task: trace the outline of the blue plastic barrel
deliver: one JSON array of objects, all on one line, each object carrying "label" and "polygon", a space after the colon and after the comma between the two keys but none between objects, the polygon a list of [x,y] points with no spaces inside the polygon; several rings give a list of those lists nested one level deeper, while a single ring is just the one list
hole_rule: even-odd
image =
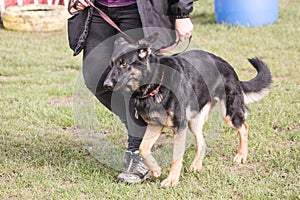
[{"label": "blue plastic barrel", "polygon": [[262,26],[274,23],[278,20],[278,0],[215,0],[215,14],[217,23],[223,23],[234,26]]}]

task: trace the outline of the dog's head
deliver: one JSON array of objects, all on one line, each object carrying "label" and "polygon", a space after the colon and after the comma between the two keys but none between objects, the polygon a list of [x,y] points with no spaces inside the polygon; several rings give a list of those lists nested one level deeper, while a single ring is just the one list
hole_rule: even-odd
[{"label": "dog's head", "polygon": [[117,90],[123,88],[125,91],[130,92],[137,90],[141,85],[144,80],[149,76],[151,69],[149,58],[152,55],[151,48],[152,45],[158,37],[157,33],[153,35],[142,39],[133,44],[127,41],[121,37],[116,40],[114,46],[114,51],[112,55],[111,61],[109,65],[110,70],[104,82],[103,86],[108,90]]}]

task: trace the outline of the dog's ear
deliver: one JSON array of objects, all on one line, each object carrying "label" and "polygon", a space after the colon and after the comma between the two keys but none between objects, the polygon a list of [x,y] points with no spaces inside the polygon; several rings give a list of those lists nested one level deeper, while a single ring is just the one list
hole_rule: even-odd
[{"label": "dog's ear", "polygon": [[149,47],[158,39],[159,33],[157,32],[152,35],[148,37],[146,37],[138,41],[138,45],[142,47]]},{"label": "dog's ear", "polygon": [[157,39],[159,35],[159,33],[154,33],[154,34],[148,37],[142,39],[138,41],[139,51],[139,58],[143,60],[144,59],[149,55],[151,54],[151,48],[150,48],[152,45]]}]

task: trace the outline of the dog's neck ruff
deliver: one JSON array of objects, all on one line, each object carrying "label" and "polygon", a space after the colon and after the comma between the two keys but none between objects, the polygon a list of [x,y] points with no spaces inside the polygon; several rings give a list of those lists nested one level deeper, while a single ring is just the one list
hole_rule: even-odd
[{"label": "dog's neck ruff", "polygon": [[157,87],[153,90],[151,92],[147,93],[151,85],[148,85],[148,86],[145,91],[146,94],[145,94],[141,96],[137,96],[136,98],[140,99],[144,99],[149,98],[154,96],[158,93],[160,88],[161,88],[162,83],[164,79],[164,75],[165,75],[164,71],[162,71],[162,74],[160,82]]}]

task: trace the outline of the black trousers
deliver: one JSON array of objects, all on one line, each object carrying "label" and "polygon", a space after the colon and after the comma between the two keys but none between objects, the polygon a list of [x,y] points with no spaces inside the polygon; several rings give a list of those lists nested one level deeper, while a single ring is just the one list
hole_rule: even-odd
[{"label": "black trousers", "polygon": [[[100,102],[119,117],[126,127],[128,132],[128,145],[127,149],[134,151],[138,149],[146,128],[146,124],[140,117],[136,120],[135,113],[134,103],[130,96],[123,96],[120,91],[116,91],[112,92],[108,91],[103,88],[103,83],[108,73],[108,69],[107,67],[113,51],[113,45],[116,38],[119,37],[118,31],[109,24],[95,11],[94,12],[86,45],[84,49],[83,62],[83,75],[86,86],[97,98]],[[134,39],[141,39],[143,36],[142,26],[138,10],[136,5],[122,7],[110,8],[95,4],[98,7],[103,11],[119,26],[122,31],[124,31]]]}]

